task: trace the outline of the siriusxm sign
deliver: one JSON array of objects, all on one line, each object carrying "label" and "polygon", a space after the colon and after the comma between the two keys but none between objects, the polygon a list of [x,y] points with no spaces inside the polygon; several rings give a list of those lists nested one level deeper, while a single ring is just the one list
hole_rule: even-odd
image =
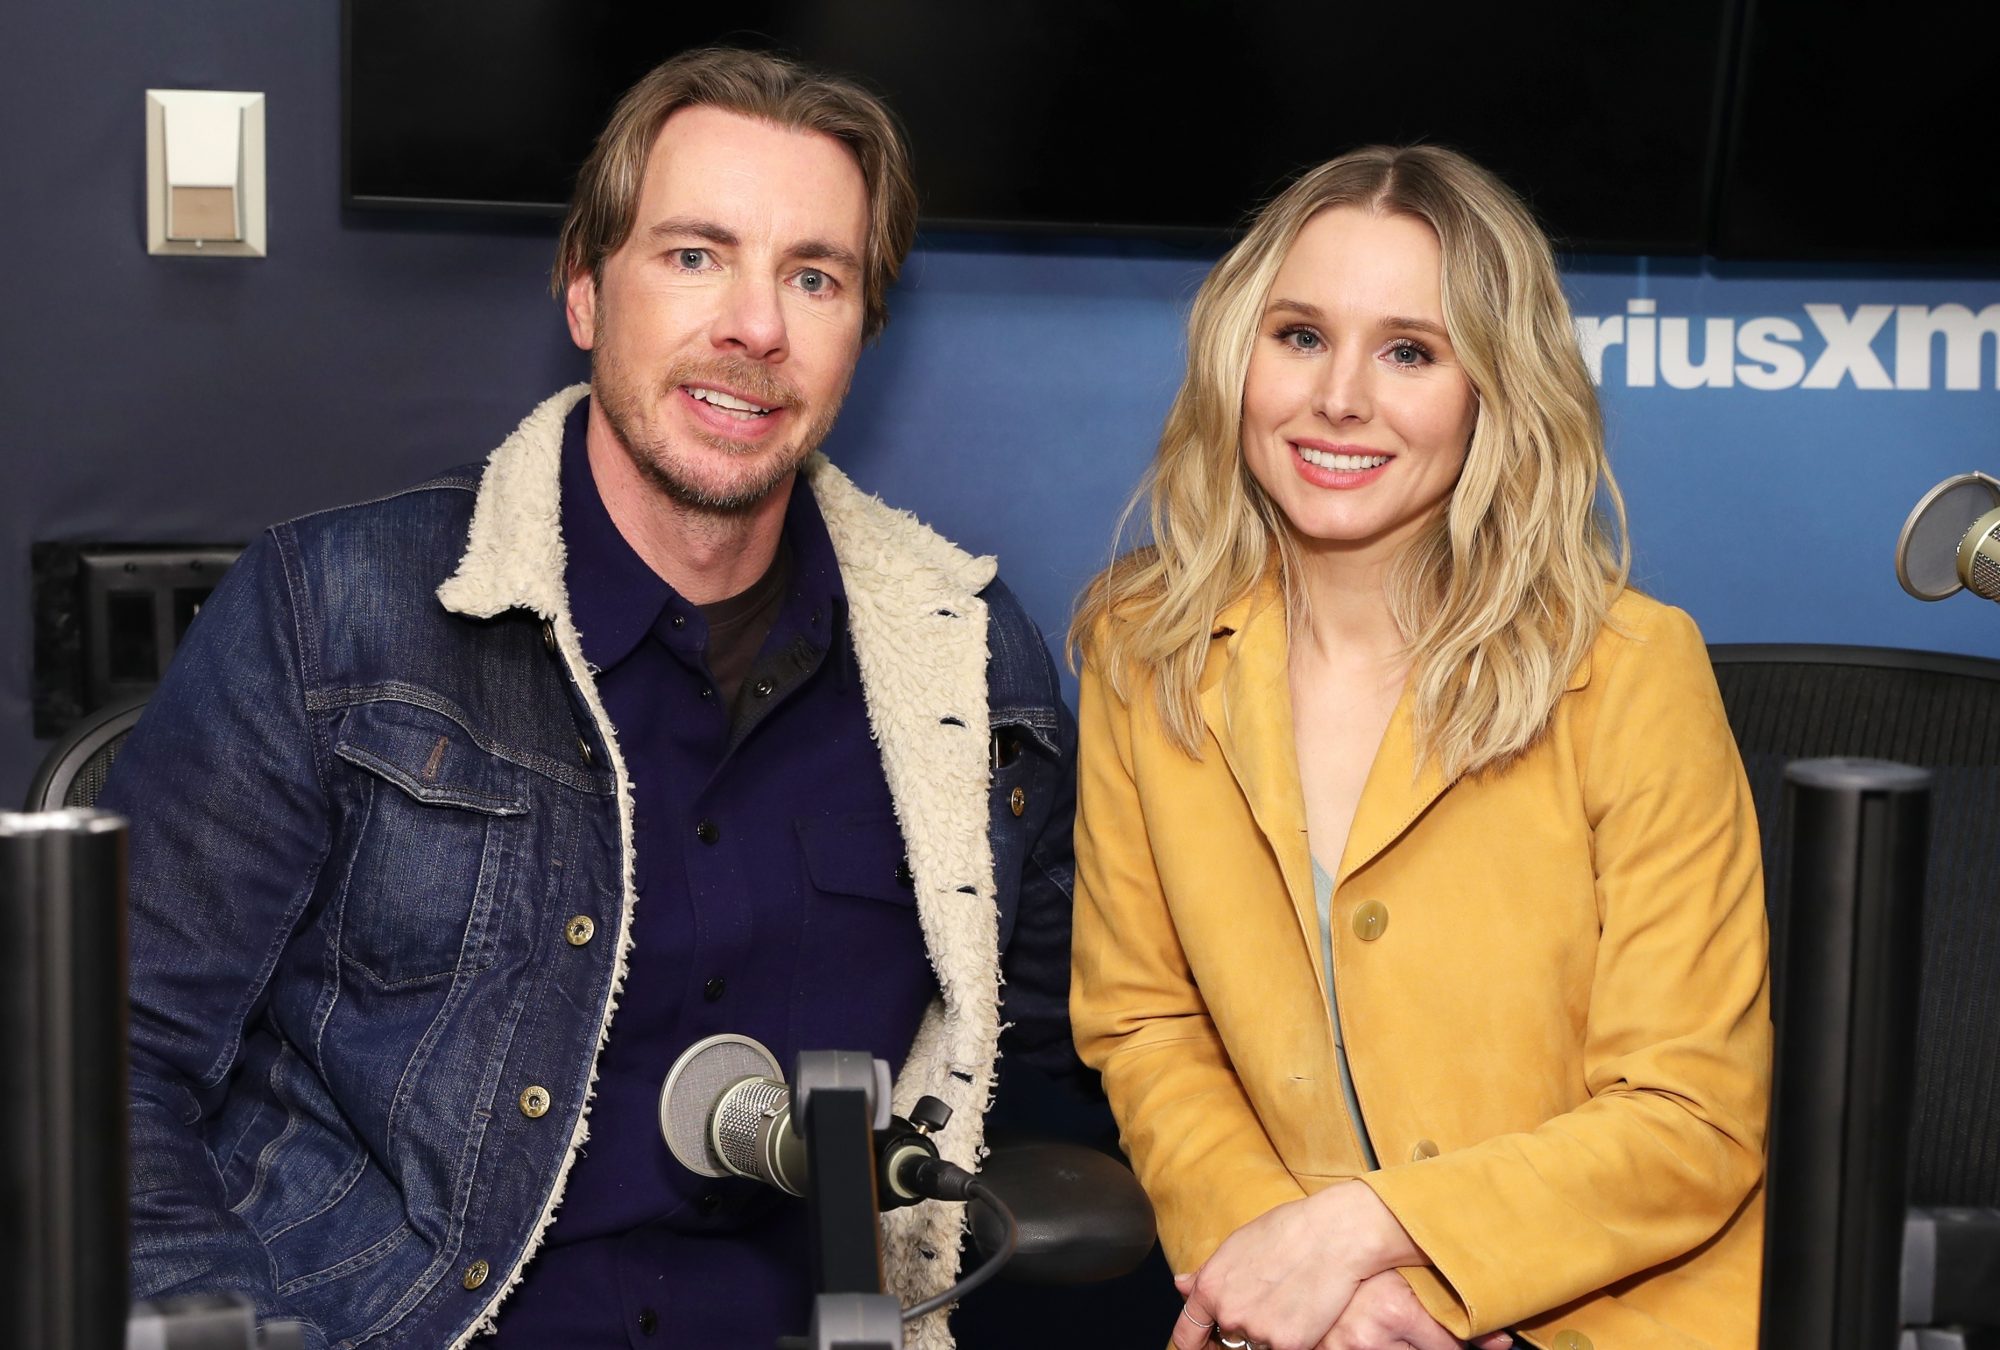
[{"label": "siriusxm sign", "polygon": [[1576,317],[1576,328],[1594,382],[1636,387],[1851,390],[1975,390],[2000,388],[2000,302],[1975,311],[1964,304],[1916,305],[1806,303],[1801,316],[1697,317],[1658,314],[1655,298],[1627,300],[1623,314]]}]

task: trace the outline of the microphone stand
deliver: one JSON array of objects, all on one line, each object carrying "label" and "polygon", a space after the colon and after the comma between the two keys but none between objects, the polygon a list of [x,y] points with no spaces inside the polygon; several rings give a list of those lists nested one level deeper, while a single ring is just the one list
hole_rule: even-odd
[{"label": "microphone stand", "polygon": [[904,1350],[901,1304],[884,1290],[873,1130],[887,1124],[888,1101],[880,1096],[873,1058],[863,1053],[843,1051],[803,1051],[794,1080],[794,1121],[805,1137],[808,1164],[807,1195],[816,1294],[808,1350]]}]

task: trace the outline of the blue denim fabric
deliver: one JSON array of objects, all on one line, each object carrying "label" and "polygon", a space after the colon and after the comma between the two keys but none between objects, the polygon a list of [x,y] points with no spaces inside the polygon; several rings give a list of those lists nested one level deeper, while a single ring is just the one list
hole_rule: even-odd
[{"label": "blue denim fabric", "polygon": [[[131,818],[132,1268],[134,1298],[218,1290],[249,1294],[262,1315],[301,1318],[309,1348],[450,1346],[515,1269],[560,1176],[596,1055],[622,900],[617,805],[604,739],[536,615],[514,610],[484,621],[447,612],[434,593],[461,557],[479,474],[470,468],[391,497],[278,525],[250,547],[209,601],[119,762],[101,804]],[[1000,582],[989,586],[989,700],[998,753],[989,792],[1011,1054],[1066,1068],[1074,731],[1042,636]],[[545,1088],[556,1107],[531,1119],[517,1100],[529,1084]],[[574,916],[589,917],[596,936],[576,946],[564,934]],[[1020,785],[1029,808],[1017,818],[1009,798]]]}]

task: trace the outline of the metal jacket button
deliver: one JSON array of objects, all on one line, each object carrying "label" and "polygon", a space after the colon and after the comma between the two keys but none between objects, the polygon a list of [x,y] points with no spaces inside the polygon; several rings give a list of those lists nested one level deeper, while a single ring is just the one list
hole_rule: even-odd
[{"label": "metal jacket button", "polygon": [[1358,906],[1354,912],[1352,921],[1353,931],[1362,941],[1371,942],[1377,940],[1386,930],[1389,916],[1386,906],[1378,901],[1370,900]]},{"label": "metal jacket button", "polygon": [[537,1085],[532,1085],[521,1093],[519,1101],[522,1114],[531,1119],[538,1119],[546,1113],[550,1105],[550,1098],[546,1089]]},{"label": "metal jacket button", "polygon": [[553,623],[548,620],[544,620],[541,625],[542,636],[546,649],[552,654],[558,653],[558,645]]},{"label": "metal jacket button", "polygon": [[1023,815],[1026,808],[1027,801],[1024,789],[1017,785],[1012,791],[1009,801],[1010,808],[1015,818]]},{"label": "metal jacket button", "polygon": [[1428,1139],[1418,1139],[1412,1147],[1410,1156],[1412,1161],[1421,1161],[1438,1156],[1439,1149],[1435,1142]]},{"label": "metal jacket button", "polygon": [[570,945],[580,947],[589,943],[594,934],[594,922],[586,915],[576,915],[569,920],[565,929],[565,937]]},{"label": "metal jacket button", "polygon": [[478,1289],[485,1283],[490,1272],[488,1264],[485,1260],[477,1260],[465,1269],[462,1279],[462,1286],[469,1291]]},{"label": "metal jacket button", "polygon": [[588,766],[594,762],[594,755],[590,745],[580,736],[577,742],[583,763]]}]

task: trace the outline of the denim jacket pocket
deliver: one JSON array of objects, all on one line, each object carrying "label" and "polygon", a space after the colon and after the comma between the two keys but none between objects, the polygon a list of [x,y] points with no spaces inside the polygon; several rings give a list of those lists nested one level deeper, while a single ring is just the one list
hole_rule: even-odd
[{"label": "denim jacket pocket", "polygon": [[441,713],[413,704],[385,700],[354,708],[340,725],[333,753],[355,769],[350,866],[339,890],[338,932],[342,956],[382,988],[412,986],[486,968],[494,959],[489,935],[492,907],[520,844],[516,833],[530,807],[524,769],[483,749],[465,727]]}]

